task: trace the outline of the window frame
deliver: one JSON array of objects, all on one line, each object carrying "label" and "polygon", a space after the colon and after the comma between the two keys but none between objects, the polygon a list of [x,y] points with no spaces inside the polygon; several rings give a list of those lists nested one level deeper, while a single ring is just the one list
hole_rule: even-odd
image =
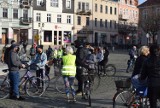
[{"label": "window frame", "polygon": [[61,14],[57,14],[57,23],[62,23],[62,15]]},{"label": "window frame", "polygon": [[67,15],[67,24],[71,24],[71,15]]},{"label": "window frame", "polygon": [[50,6],[53,7],[59,7],[59,0],[50,0]]},{"label": "window frame", "polygon": [[36,13],[36,20],[37,22],[41,22],[41,13]]},{"label": "window frame", "polygon": [[13,11],[13,19],[18,19],[18,9],[14,8]]},{"label": "window frame", "polygon": [[8,9],[7,8],[3,8],[3,18],[8,18]]},{"label": "window frame", "polygon": [[52,18],[50,13],[48,13],[47,16],[47,22],[51,22],[51,18]]}]

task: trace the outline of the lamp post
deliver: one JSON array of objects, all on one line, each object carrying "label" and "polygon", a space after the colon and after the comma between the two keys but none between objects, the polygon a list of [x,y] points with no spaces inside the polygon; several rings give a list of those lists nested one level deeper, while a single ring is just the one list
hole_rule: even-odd
[{"label": "lamp post", "polygon": [[149,33],[146,34],[147,41],[147,45],[149,45]]}]

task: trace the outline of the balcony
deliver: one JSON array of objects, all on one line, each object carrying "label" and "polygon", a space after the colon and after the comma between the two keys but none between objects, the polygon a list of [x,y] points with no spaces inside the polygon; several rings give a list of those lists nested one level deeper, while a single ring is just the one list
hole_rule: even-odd
[{"label": "balcony", "polygon": [[20,20],[20,24],[25,25],[30,25],[28,24],[32,23],[32,18],[31,17],[25,18],[26,17],[21,17]]},{"label": "balcony", "polygon": [[128,20],[129,19],[129,15],[124,15],[120,14],[119,17],[120,20]]},{"label": "balcony", "polygon": [[91,10],[86,10],[82,9],[84,10],[80,9],[77,9],[76,14],[79,15],[91,15]]},{"label": "balcony", "polygon": [[20,8],[30,8],[31,4],[30,4],[29,0],[24,0],[20,2]]}]

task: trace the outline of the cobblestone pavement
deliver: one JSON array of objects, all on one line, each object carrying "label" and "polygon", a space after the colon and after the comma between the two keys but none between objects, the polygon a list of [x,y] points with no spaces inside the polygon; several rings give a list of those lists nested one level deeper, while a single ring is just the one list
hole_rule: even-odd
[{"label": "cobblestone pavement", "polygon": [[[26,99],[25,101],[18,101],[7,99],[0,100],[0,108],[86,108],[88,107],[88,103],[84,100],[81,99],[81,96],[77,96],[77,102],[75,103],[67,103],[66,99],[64,94],[59,94],[61,93],[56,92],[54,85],[54,80],[51,80],[51,82],[50,86],[43,96],[39,98],[33,98],[26,96],[25,95]],[[126,73],[125,70],[127,66],[128,55],[127,55],[128,53],[121,51],[117,51],[115,52],[111,52],[109,58],[109,63],[115,64],[116,68],[117,68],[117,72],[115,76],[116,77],[112,77],[102,78],[101,84],[99,88],[95,91],[92,94],[92,108],[112,108],[112,99],[114,95],[116,92],[116,88],[114,82],[115,79],[120,77],[129,76],[130,76],[131,73]],[[5,66],[1,64],[0,67],[0,68],[4,68]]]}]

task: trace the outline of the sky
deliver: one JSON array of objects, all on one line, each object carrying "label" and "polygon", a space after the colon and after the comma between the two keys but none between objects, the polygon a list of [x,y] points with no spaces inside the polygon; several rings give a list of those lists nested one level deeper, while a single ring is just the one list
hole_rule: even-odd
[{"label": "sky", "polygon": [[147,0],[139,0],[139,4],[140,4],[146,1]]}]

